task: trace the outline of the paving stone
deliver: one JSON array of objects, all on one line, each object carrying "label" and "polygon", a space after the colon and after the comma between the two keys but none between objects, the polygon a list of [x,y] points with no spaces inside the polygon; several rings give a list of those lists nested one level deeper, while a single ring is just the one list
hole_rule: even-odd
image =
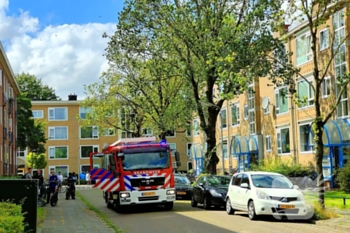
[{"label": "paving stone", "polygon": [[[47,211],[47,215],[41,227],[37,232],[40,233],[88,233],[97,232],[110,233],[115,231],[110,228],[93,212],[87,209],[87,207],[77,198],[74,200],[65,200],[64,197],[65,194],[59,194],[59,199],[58,203],[54,208],[49,205],[45,207]],[[91,187],[87,187],[83,189],[87,189]]]}]

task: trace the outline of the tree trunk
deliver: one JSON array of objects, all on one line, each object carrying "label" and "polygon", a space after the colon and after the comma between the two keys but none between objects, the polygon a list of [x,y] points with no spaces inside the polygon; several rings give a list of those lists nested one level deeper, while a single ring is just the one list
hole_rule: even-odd
[{"label": "tree trunk", "polygon": [[207,146],[207,150],[205,156],[205,172],[211,174],[215,174],[217,173],[216,168],[216,166],[219,161],[219,159],[216,152],[217,151],[216,146],[216,119],[218,115],[217,113],[213,113],[209,112],[210,116],[209,117],[207,128],[205,131],[207,137],[206,140]]},{"label": "tree trunk", "polygon": [[323,159],[323,152],[324,148],[323,141],[322,135],[323,137],[323,124],[322,120],[317,120],[317,119],[321,119],[316,117],[316,124],[315,130],[316,142],[316,167],[318,176],[317,180],[318,196],[318,201],[321,207],[323,208],[325,207],[324,198],[324,184],[323,167],[323,163],[322,165]]}]

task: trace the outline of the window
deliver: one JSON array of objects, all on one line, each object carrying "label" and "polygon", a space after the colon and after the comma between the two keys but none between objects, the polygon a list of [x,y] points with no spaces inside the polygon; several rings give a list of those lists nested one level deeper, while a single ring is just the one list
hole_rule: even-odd
[{"label": "window", "polygon": [[174,156],[176,151],[176,143],[168,143],[169,146],[171,150],[172,156]]},{"label": "window", "polygon": [[25,156],[27,152],[26,153],[26,148],[18,148],[17,155],[17,157],[25,157]]},{"label": "window", "polygon": [[48,128],[49,132],[49,139],[52,140],[64,140],[68,139],[68,127],[64,126],[58,126],[54,127],[50,127]]},{"label": "window", "polygon": [[228,158],[228,143],[226,139],[225,139],[221,142],[223,143],[222,148],[223,149],[221,157],[222,156],[223,156],[225,160],[226,159]]},{"label": "window", "polygon": [[311,42],[311,36],[308,34],[304,34],[296,39],[296,64],[299,65],[300,65],[309,61],[312,59]]},{"label": "window", "polygon": [[250,134],[254,134],[256,133],[255,126],[255,111],[251,110],[249,112],[249,128]]},{"label": "window", "polygon": [[199,134],[199,120],[197,119],[196,118],[193,122],[194,132],[194,136],[198,136]]},{"label": "window", "polygon": [[226,128],[227,126],[227,116],[226,109],[222,109],[220,113],[220,118],[221,128]]},{"label": "window", "polygon": [[314,145],[312,133],[310,132],[311,128],[311,124],[305,124],[303,125],[299,125],[299,129],[300,147],[300,152],[314,151],[313,150],[313,143]]},{"label": "window", "polygon": [[187,155],[190,159],[191,157],[191,151],[192,143],[186,143],[187,149],[186,148]]},{"label": "window", "polygon": [[49,147],[49,159],[67,159],[68,157],[68,147],[66,146],[57,146],[55,147]]},{"label": "window", "polygon": [[119,137],[123,139],[124,138],[133,138],[133,134],[131,132],[121,131],[123,132],[118,131],[120,132],[120,136]]},{"label": "window", "polygon": [[236,186],[240,186],[242,178],[242,174],[241,174],[237,176],[236,177],[234,185]]},{"label": "window", "polygon": [[167,130],[166,133],[166,137],[175,137],[176,135],[175,130]]},{"label": "window", "polygon": [[67,108],[65,107],[62,107],[58,108],[50,108],[48,109],[49,113],[48,116],[49,114],[49,120],[67,120]]},{"label": "window", "polygon": [[84,108],[85,107],[80,107],[79,110],[79,115],[81,119],[85,119],[87,118],[87,114],[91,113],[92,109],[90,107]]},{"label": "window", "polygon": [[43,110],[32,110],[33,119],[34,118],[43,118]]},{"label": "window", "polygon": [[240,124],[240,116],[239,107],[239,103],[237,103],[232,105],[231,106],[231,116],[232,126],[235,126]]},{"label": "window", "polygon": [[277,148],[278,154],[283,154],[290,153],[290,137],[289,128],[281,128],[277,129]]},{"label": "window", "polygon": [[320,31],[320,51],[321,51],[328,48],[329,46],[329,33],[328,29],[323,29],[325,30]]},{"label": "window", "polygon": [[328,98],[326,97],[330,96],[331,92],[331,81],[330,77],[325,77],[325,78],[322,83],[321,85],[322,97],[323,98]]},{"label": "window", "polygon": [[80,173],[84,173],[85,174],[89,172],[90,172],[90,165],[81,165],[80,168]]},{"label": "window", "polygon": [[287,88],[285,87],[281,88],[280,88],[276,90],[275,91],[275,107],[276,115],[279,114],[283,113],[288,112],[288,95]]},{"label": "window", "polygon": [[241,184],[245,184],[244,183],[248,184],[248,188],[250,185],[250,184],[249,180],[248,175],[244,174],[243,175],[242,179]]},{"label": "window", "polygon": [[[335,80],[337,80],[344,76],[346,72],[346,46],[344,42],[345,36],[345,26],[344,13],[344,9],[343,9],[333,14],[334,39],[334,45],[333,43],[334,49],[339,51],[335,54],[334,60],[335,68]],[[339,118],[348,117],[348,106],[347,89],[341,94],[340,102],[337,107],[337,117]],[[336,92],[339,96],[340,87],[336,86]]]},{"label": "window", "polygon": [[90,153],[93,152],[98,152],[99,150],[99,146],[97,145],[88,145],[86,146],[81,146],[80,149],[80,157],[83,158],[88,158],[90,157]]},{"label": "window", "polygon": [[143,128],[142,131],[142,136],[153,136],[153,130],[150,128]]},{"label": "window", "polygon": [[248,105],[245,105],[244,108],[244,119],[247,120],[249,115],[248,109]]},{"label": "window", "polygon": [[266,151],[271,151],[272,150],[271,145],[271,136],[269,135],[265,137],[265,139]]},{"label": "window", "polygon": [[297,85],[298,91],[298,98],[300,102],[299,104],[299,108],[301,107],[305,107],[312,106],[314,103],[314,91],[312,86],[311,86],[313,82],[312,81],[311,79],[308,79],[308,83],[306,80],[299,81]]},{"label": "window", "polygon": [[80,138],[83,139],[95,139],[99,138],[98,129],[96,126],[91,126],[87,127],[84,127],[86,128],[80,127]]},{"label": "window", "polygon": [[116,132],[115,128],[107,128],[109,129],[105,129],[104,136],[115,136],[115,130]]},{"label": "window", "polygon": [[63,175],[63,177],[67,178],[69,173],[69,171],[68,166],[64,165],[59,165],[61,166],[49,166],[49,170],[51,174],[51,171],[55,171],[56,176],[59,172]]},{"label": "window", "polygon": [[[186,137],[191,137],[192,135],[191,129],[186,129]],[[189,125],[189,127],[190,127],[190,126]]]}]

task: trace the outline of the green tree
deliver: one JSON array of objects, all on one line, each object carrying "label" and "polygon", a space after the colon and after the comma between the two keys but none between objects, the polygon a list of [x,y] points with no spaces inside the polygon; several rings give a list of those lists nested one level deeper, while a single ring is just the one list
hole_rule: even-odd
[{"label": "green tree", "polygon": [[[310,44],[309,48],[311,57],[310,61],[313,65],[313,79],[311,80],[302,73],[296,74],[312,88],[314,95],[313,100],[316,114],[312,126],[316,148],[316,168],[318,175],[318,197],[320,205],[324,208],[324,185],[323,166],[322,166],[324,150],[323,133],[323,128],[330,118],[336,113],[338,117],[342,117],[344,107],[339,105],[341,99],[348,98],[348,93],[347,89],[350,79],[349,73],[346,73],[346,43],[349,39],[350,34],[345,27],[345,5],[344,1],[336,0],[316,0],[312,1],[304,0],[289,0],[286,4],[283,14],[286,18],[293,19],[293,23],[307,22],[307,31],[310,35]],[[328,100],[322,100],[322,86],[327,76],[334,76],[332,82],[335,83],[331,96]],[[325,36],[329,44],[328,50],[324,50],[319,45],[318,37],[321,29],[327,28],[329,32]],[[300,106],[305,105],[305,96],[295,95],[295,102]],[[330,15],[333,15],[331,24],[328,20]],[[323,107],[325,105],[332,106],[328,109]],[[332,74],[334,66],[335,75]]]},{"label": "green tree", "polygon": [[29,153],[27,156],[27,166],[36,169],[44,169],[47,165],[47,163],[46,154],[42,153]]},{"label": "green tree", "polygon": [[36,151],[36,153],[45,153],[45,149],[44,144],[46,143],[45,132],[46,126],[45,122],[37,121],[31,117],[33,117],[31,109],[32,108],[31,101],[36,100],[59,100],[55,93],[53,89],[42,83],[41,79],[37,78],[33,75],[23,73],[16,75],[16,77],[21,93],[17,98],[18,128],[18,146],[21,148],[27,148],[31,151]]},{"label": "green tree", "polygon": [[25,96],[31,100],[62,100],[55,94],[55,90],[42,82],[42,79],[36,77],[36,76],[26,73],[20,73],[22,74],[17,74],[16,77],[19,87],[21,91]]},{"label": "green tree", "polygon": [[[186,92],[191,100],[196,113],[200,120],[200,126],[206,137],[207,149],[205,156],[205,163],[206,171],[215,175],[218,158],[216,151],[216,127],[217,119],[224,101],[230,99],[235,95],[242,93],[255,78],[268,77],[275,83],[290,79],[294,72],[288,63],[283,64],[284,69],[277,68],[277,62],[273,59],[269,59],[267,55],[273,51],[286,57],[290,54],[283,54],[284,46],[281,40],[273,36],[272,31],[278,28],[279,24],[278,18],[282,1],[260,0],[258,4],[252,6],[253,1],[229,0],[189,0],[185,1],[143,0],[126,0],[124,8],[119,17],[117,30],[109,43],[106,56],[108,60],[113,60],[116,50],[120,49],[126,54],[136,57],[155,58],[162,54],[162,64],[169,64],[165,67],[175,67],[183,80],[186,82],[185,87],[190,88],[191,92]],[[216,86],[220,87],[220,95],[216,99],[212,90]]]}]

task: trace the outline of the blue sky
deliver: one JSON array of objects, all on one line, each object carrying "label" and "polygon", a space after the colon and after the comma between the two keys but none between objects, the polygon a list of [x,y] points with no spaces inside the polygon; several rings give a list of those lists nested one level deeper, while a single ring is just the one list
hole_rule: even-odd
[{"label": "blue sky", "polygon": [[78,99],[86,98],[84,85],[89,85],[99,81],[100,74],[108,69],[108,63],[103,55],[107,46],[108,38],[102,38],[103,32],[112,35],[115,31],[119,13],[122,9],[124,0],[0,0],[0,40],[4,47],[11,67],[15,74],[24,72],[35,76],[54,89],[57,95],[66,100],[69,94],[74,93],[78,95]]},{"label": "blue sky", "polygon": [[18,15],[23,10],[29,12],[31,16],[39,18],[40,22],[45,26],[50,25],[71,24],[102,23],[117,23],[118,18],[117,13],[122,10],[124,0],[10,0],[9,9],[9,15]]}]

